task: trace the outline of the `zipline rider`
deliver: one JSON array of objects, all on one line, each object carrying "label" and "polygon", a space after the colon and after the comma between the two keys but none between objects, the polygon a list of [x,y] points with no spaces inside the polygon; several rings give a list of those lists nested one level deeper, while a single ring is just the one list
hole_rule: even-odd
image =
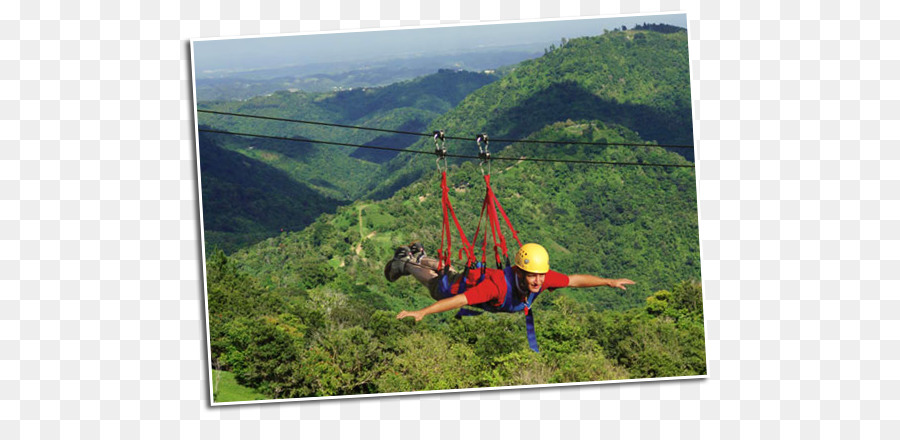
[{"label": "zipline rider", "polygon": [[[398,248],[393,259],[385,267],[385,277],[392,282],[404,275],[410,274],[429,289],[430,294],[437,302],[420,310],[412,311],[403,310],[397,316],[397,320],[413,316],[417,322],[427,315],[457,309],[467,305],[475,306],[490,312],[514,312],[523,311],[528,314],[534,300],[542,291],[568,287],[579,288],[606,286],[626,290],[626,285],[635,284],[631,279],[608,279],[590,275],[579,274],[567,275],[550,270],[548,253],[542,245],[529,243],[522,246],[515,255],[515,266],[499,269],[484,269],[484,275],[480,280],[471,278],[471,273],[478,273],[477,269],[470,272],[469,279],[463,281],[464,273],[451,273],[443,278],[438,272],[439,264],[438,260],[426,257],[421,245],[415,244]],[[530,337],[534,330],[529,329]]]},{"label": "zipline rider", "polygon": [[[441,173],[442,210],[441,247],[438,251],[438,259],[427,258],[420,243],[399,247],[384,269],[384,276],[391,282],[404,275],[411,274],[428,289],[435,303],[420,310],[399,312],[397,319],[412,316],[417,322],[429,314],[458,309],[457,317],[482,313],[461,308],[470,305],[492,313],[502,312],[509,313],[524,312],[529,346],[535,352],[539,351],[534,324],[533,302],[542,291],[568,287],[582,288],[587,287],[608,286],[623,289],[634,282],[628,279],[606,279],[591,275],[567,275],[550,270],[548,252],[543,246],[534,243],[522,244],[517,233],[493,191],[490,181],[490,155],[487,134],[480,134],[476,138],[486,189],[480,220],[474,236],[475,240],[482,238],[481,263],[477,262],[474,244],[470,244],[457,219],[450,200],[447,179],[446,150],[443,146],[444,131],[434,131],[434,137],[438,169]],[[451,270],[451,217],[462,242],[460,253],[465,252],[468,259],[463,274]],[[501,230],[500,215],[520,247],[515,256],[515,265],[511,267],[507,253],[507,242]],[[488,228],[493,239],[497,269],[487,269],[486,262]],[[480,237],[481,219],[488,218],[488,224]],[[504,267],[501,260],[501,251],[506,263]]]}]

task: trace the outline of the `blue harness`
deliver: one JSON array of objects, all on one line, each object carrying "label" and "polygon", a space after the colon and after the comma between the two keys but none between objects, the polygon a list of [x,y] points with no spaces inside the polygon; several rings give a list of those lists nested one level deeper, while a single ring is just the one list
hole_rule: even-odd
[{"label": "blue harness", "polygon": [[[530,293],[525,302],[521,301],[515,293],[517,281],[514,269],[507,265],[503,270],[507,286],[507,291],[503,303],[499,306],[488,303],[471,305],[492,313],[514,313],[522,311],[525,313],[527,337],[530,347],[534,352],[539,352],[534,325],[534,311],[530,309],[534,301],[543,289],[535,293]],[[453,296],[448,275],[444,274],[441,279],[440,290],[445,298]],[[479,315],[483,312],[460,309],[456,316],[458,317],[474,315]],[[458,294],[463,294],[467,288],[466,278],[464,275],[459,282]],[[481,283],[485,277],[483,272],[477,283]]]}]

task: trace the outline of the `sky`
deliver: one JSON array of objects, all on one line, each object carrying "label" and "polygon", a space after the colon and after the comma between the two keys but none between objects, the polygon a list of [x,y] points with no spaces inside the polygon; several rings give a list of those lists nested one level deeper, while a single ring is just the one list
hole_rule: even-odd
[{"label": "sky", "polygon": [[686,14],[674,14],[550,21],[392,30],[386,31],[334,32],[306,35],[274,36],[232,39],[194,40],[192,54],[195,70],[198,74],[209,71],[258,69],[294,65],[298,66],[321,63],[349,62],[396,58],[415,54],[463,52],[471,49],[541,43],[547,44],[558,43],[560,39],[603,34],[604,29],[620,28],[624,25],[630,28],[639,23],[664,23],[687,28]]}]

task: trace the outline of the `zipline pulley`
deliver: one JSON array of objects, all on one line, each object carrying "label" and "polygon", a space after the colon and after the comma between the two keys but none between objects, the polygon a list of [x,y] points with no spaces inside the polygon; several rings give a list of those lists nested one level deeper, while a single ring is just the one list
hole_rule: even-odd
[{"label": "zipline pulley", "polygon": [[444,162],[444,170],[448,169],[446,163],[447,151],[444,146],[445,136],[443,130],[437,130],[433,132],[433,136],[435,147],[434,153],[437,157],[436,162],[438,170],[441,170],[440,162],[443,158]]},{"label": "zipline pulley", "polygon": [[[476,143],[479,149],[479,159],[481,160],[480,164],[481,170],[483,175],[490,175],[490,161],[489,142],[487,134],[479,134],[476,138]],[[484,167],[485,162],[488,166],[487,172],[485,172]]]},{"label": "zipline pulley", "polygon": [[[480,133],[475,139],[479,150],[480,166],[485,182],[486,191],[478,224],[473,237],[475,241],[469,242],[454,212],[449,195],[449,186],[447,182],[447,152],[444,146],[444,131],[434,131],[435,153],[438,157],[438,169],[441,173],[441,201],[443,216],[441,232],[441,245],[438,251],[439,272],[443,269],[449,270],[452,255],[451,224],[455,225],[462,243],[458,258],[462,259],[462,252],[467,255],[466,268],[475,268],[478,264],[474,244],[481,240],[481,269],[487,268],[486,261],[489,234],[493,243],[495,262],[498,269],[502,269],[504,260],[508,268],[510,264],[506,239],[501,229],[501,218],[503,219],[509,231],[521,248],[522,244],[504,209],[494,193],[490,180],[490,165],[491,161],[488,136]],[[440,164],[441,159],[445,159],[443,169]],[[482,223],[486,219],[486,223],[482,231]],[[488,166],[487,172],[484,167],[486,162]]]}]

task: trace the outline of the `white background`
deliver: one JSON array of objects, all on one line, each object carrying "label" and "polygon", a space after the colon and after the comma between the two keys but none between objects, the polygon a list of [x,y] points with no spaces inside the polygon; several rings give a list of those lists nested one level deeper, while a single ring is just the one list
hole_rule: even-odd
[{"label": "white background", "polygon": [[[815,2],[621,1],[358,1],[210,2],[20,1],[0,6],[0,434],[6,438],[442,438],[569,438],[573,437],[682,438],[896,438],[900,429],[900,242],[900,80],[900,11],[894,2]],[[190,38],[668,11],[688,12],[709,368],[709,379],[219,407],[209,408],[189,50]]]}]

